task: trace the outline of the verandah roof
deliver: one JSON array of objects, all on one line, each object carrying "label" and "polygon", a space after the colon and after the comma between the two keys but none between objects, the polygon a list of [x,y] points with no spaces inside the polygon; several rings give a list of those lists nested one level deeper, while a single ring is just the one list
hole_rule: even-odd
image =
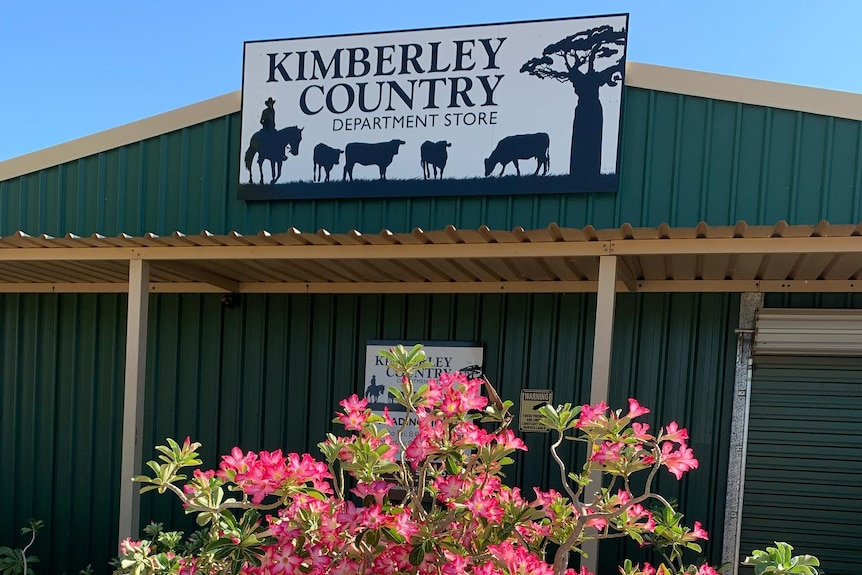
[{"label": "verandah roof", "polygon": [[460,230],[450,225],[443,230],[396,233],[386,230],[372,236],[353,231],[344,234],[299,232],[214,235],[206,232],[196,235],[95,236],[33,237],[21,232],[0,238],[0,292],[128,292],[130,260],[149,261],[149,292],[320,293],[380,293],[595,292],[598,288],[599,263],[601,256],[617,256],[616,291],[641,292],[861,291],[862,287],[862,225],[831,225],[824,221],[816,225],[748,226],[744,221],[732,226],[713,226],[634,228],[627,224],[615,229],[565,228],[552,224],[545,229],[501,231],[487,228]]}]

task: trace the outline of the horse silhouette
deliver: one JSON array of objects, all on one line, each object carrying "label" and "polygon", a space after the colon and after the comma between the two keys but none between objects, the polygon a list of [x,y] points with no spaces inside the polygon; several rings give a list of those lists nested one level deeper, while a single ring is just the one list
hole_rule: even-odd
[{"label": "horse silhouette", "polygon": [[370,400],[374,403],[377,403],[381,394],[385,391],[385,386],[382,384],[375,385],[373,384],[368,386],[365,393],[366,398]]},{"label": "horse silhouette", "polygon": [[270,161],[272,180],[268,183],[273,184],[280,178],[282,170],[282,164],[287,158],[286,154],[289,150],[291,155],[297,156],[299,152],[299,147],[302,137],[302,128],[291,126],[277,130],[262,129],[255,133],[251,138],[249,146],[245,153],[245,164],[249,174],[249,183],[253,184],[252,164],[256,154],[260,175],[259,184],[263,184],[262,165],[265,159]]}]

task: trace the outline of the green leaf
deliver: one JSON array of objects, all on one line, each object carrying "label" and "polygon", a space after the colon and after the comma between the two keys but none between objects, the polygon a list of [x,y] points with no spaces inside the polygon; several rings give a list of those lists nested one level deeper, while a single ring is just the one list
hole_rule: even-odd
[{"label": "green leaf", "polygon": [[411,565],[415,566],[419,566],[424,560],[425,555],[425,551],[423,545],[417,545],[419,546],[414,546],[410,553],[408,558]]}]

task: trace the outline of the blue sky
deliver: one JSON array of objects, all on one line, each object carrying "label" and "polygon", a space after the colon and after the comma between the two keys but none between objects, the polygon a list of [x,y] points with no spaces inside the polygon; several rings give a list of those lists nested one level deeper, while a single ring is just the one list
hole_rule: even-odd
[{"label": "blue sky", "polygon": [[862,65],[856,60],[862,53],[862,3],[855,0],[792,1],[755,0],[739,1],[655,0],[603,1],[567,0],[515,2],[507,0],[435,0],[431,2],[333,0],[329,2],[260,2],[216,0],[46,0],[31,2],[2,1],[0,9],[0,161],[239,89],[241,85],[242,41],[629,12],[629,60],[862,93]]}]

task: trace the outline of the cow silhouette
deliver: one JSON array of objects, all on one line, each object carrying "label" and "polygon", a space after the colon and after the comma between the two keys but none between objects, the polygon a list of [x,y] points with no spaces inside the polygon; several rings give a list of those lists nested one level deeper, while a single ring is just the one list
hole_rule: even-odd
[{"label": "cow silhouette", "polygon": [[386,170],[399,150],[400,146],[406,144],[404,140],[394,139],[387,142],[373,143],[364,143],[356,142],[348,143],[345,148],[345,162],[343,174],[343,180],[353,180],[353,169],[356,164],[367,166],[374,165],[378,166],[381,181],[386,179]]},{"label": "cow silhouette", "polygon": [[325,170],[325,181],[330,182],[330,173],[334,165],[339,164],[340,156],[344,151],[340,149],[332,148],[325,144],[319,143],[314,148],[313,152],[314,174],[314,181],[317,182],[323,180],[323,173]]},{"label": "cow silhouette", "polygon": [[439,167],[439,179],[443,179],[443,172],[447,162],[448,157],[447,148],[451,147],[451,143],[443,140],[436,142],[426,141],[420,146],[421,163],[423,170],[424,179],[428,179],[432,176],[429,164],[433,170],[433,179],[437,179],[437,171]]},{"label": "cow silhouette", "polygon": [[499,142],[489,157],[484,160],[486,177],[491,175],[498,163],[502,165],[500,176],[504,173],[507,164],[511,162],[515,167],[518,176],[520,177],[519,160],[535,158],[538,162],[534,175],[538,174],[540,169],[544,169],[542,175],[546,175],[549,168],[549,135],[545,133],[516,135],[505,137]]}]

